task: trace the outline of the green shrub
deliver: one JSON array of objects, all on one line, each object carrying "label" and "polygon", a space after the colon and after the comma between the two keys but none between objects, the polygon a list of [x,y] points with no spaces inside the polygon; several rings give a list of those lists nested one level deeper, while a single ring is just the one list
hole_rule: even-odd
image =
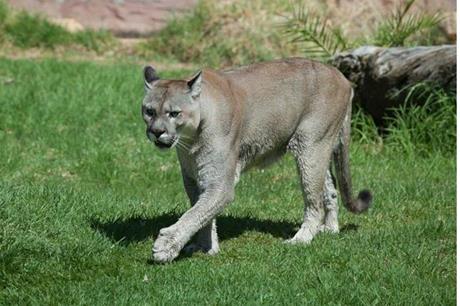
[{"label": "green shrub", "polygon": [[365,113],[363,109],[358,105],[353,105],[352,126],[352,133],[353,141],[357,142],[364,145],[374,145],[382,142],[382,138],[378,132],[378,128],[375,123],[371,116]]},{"label": "green shrub", "polygon": [[103,30],[98,31],[90,30],[84,30],[73,34],[73,42],[80,45],[84,46],[87,50],[93,50],[97,52],[103,52],[106,47],[115,44],[115,40],[113,36],[110,32]]},{"label": "green shrub", "polygon": [[200,1],[190,14],[180,17],[175,17],[170,20],[165,28],[162,29],[158,34],[154,36],[144,44],[140,46],[144,53],[158,53],[176,58],[184,62],[194,60],[199,60],[202,53],[197,46],[204,37],[209,35],[211,31],[216,31],[216,28],[206,28],[206,20],[209,19],[210,10],[213,9],[209,2]]},{"label": "green shrub", "polygon": [[4,26],[6,22],[9,12],[8,8],[6,4],[3,0],[0,0],[0,43],[2,43],[3,42],[5,38],[4,31]]},{"label": "green shrub", "polygon": [[23,48],[43,47],[48,48],[53,48],[58,45],[65,45],[72,42],[72,34],[67,31],[62,27],[54,24],[39,16],[35,15],[31,15],[26,12],[19,12],[13,19],[11,23],[7,23],[5,27],[5,31],[10,41],[16,46]]},{"label": "green shrub", "polygon": [[406,95],[405,103],[399,107],[393,109],[386,119],[385,127],[379,131],[371,117],[363,112],[360,108],[356,106],[352,117],[353,141],[376,148],[383,146],[397,152],[411,155],[426,156],[436,152],[446,155],[454,155],[456,148],[456,94],[426,83],[419,83],[403,90],[400,94]]},{"label": "green shrub", "polygon": [[281,32],[267,16],[273,16],[277,10],[288,10],[288,0],[276,0],[269,3],[259,0],[247,2],[228,3],[224,4],[213,0],[201,0],[190,14],[185,15],[171,19],[166,26],[145,43],[141,44],[138,49],[138,53],[143,56],[150,56],[154,55],[171,58],[183,62],[193,62],[211,66],[219,66],[238,65],[289,55],[295,47],[283,44]]},{"label": "green shrub", "polygon": [[5,2],[2,0],[0,0],[0,28],[5,24],[9,11],[7,6]]},{"label": "green shrub", "polygon": [[448,154],[455,154],[456,146],[456,97],[455,93],[449,92],[426,83],[420,83],[407,89],[407,97],[405,103],[401,106],[393,110],[392,116],[387,118],[388,127],[386,129],[387,133],[386,142],[391,146],[410,154],[426,155],[432,152],[440,152]]},{"label": "green shrub", "polygon": [[75,33],[71,33],[61,26],[57,25],[38,15],[30,14],[25,11],[13,14],[10,14],[7,6],[3,0],[0,0],[0,42],[5,39],[11,42],[15,46],[25,49],[30,48],[46,48],[53,49],[58,46],[66,46],[74,44],[82,46],[89,50],[93,50],[97,52],[103,51],[105,46],[113,44],[115,41],[111,33],[107,31],[99,31],[87,30]]}]

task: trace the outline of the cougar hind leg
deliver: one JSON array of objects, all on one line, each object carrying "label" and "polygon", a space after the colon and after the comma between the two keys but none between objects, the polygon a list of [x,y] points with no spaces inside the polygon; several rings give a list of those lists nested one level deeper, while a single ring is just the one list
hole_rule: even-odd
[{"label": "cougar hind leg", "polygon": [[189,243],[188,245],[184,247],[184,253],[191,254],[198,251],[201,251],[209,255],[216,255],[219,251],[219,246],[217,232],[216,223],[216,219],[213,219],[210,224],[201,229],[195,236],[193,242]]},{"label": "cougar hind leg", "polygon": [[[326,215],[330,224],[335,226],[336,218],[336,203],[332,200],[332,194],[328,195],[326,186],[330,186],[329,181],[326,177],[330,160],[323,157],[327,156],[331,156],[332,147],[331,142],[327,136],[322,139],[310,139],[302,133],[294,135],[289,144],[288,148],[294,155],[299,173],[304,202],[304,218],[300,229],[289,242],[294,243],[309,243],[320,231],[324,230],[325,221]],[[333,183],[331,178],[330,183]]]},{"label": "cougar hind leg", "polygon": [[333,177],[329,169],[326,175],[323,196],[323,203],[325,211],[325,215],[324,222],[323,226],[321,227],[321,231],[333,233],[339,233],[338,214],[339,209],[338,204],[338,195],[333,181]]}]

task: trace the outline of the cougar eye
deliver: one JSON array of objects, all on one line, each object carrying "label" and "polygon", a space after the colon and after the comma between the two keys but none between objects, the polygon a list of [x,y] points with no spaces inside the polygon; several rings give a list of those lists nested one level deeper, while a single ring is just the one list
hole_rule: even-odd
[{"label": "cougar eye", "polygon": [[145,112],[148,116],[153,117],[155,114],[155,110],[151,108],[147,108],[145,111]]},{"label": "cougar eye", "polygon": [[172,118],[176,118],[180,113],[179,111],[171,111],[173,112],[169,112],[169,116]]}]

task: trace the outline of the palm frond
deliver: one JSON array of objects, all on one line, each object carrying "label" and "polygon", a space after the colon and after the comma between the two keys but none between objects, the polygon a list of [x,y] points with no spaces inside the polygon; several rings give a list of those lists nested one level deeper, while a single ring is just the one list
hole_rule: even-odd
[{"label": "palm frond", "polygon": [[438,26],[443,19],[441,14],[437,13],[429,15],[427,14],[410,14],[409,11],[414,4],[416,0],[410,0],[403,3],[387,18],[380,23],[375,32],[373,42],[375,45],[387,47],[404,46],[406,45],[409,38],[417,33],[421,33],[425,30],[432,29]]},{"label": "palm frond", "polygon": [[293,9],[293,11],[291,15],[283,25],[285,34],[289,37],[291,42],[302,44],[304,53],[311,58],[324,59],[333,56],[333,55],[346,49],[348,45],[346,40],[340,28],[332,28],[328,23],[328,19],[319,17],[313,13],[309,12],[303,7],[298,7]]}]

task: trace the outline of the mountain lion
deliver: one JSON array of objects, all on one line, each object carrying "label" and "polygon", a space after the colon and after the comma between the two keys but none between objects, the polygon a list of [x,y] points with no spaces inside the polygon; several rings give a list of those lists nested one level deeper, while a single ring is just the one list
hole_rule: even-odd
[{"label": "mountain lion", "polygon": [[351,102],[353,91],[349,81],[336,69],[317,62],[299,58],[270,61],[225,71],[203,70],[184,80],[162,80],[151,66],[144,67],[145,95],[142,105],[142,115],[147,127],[147,137],[161,149],[176,147],[182,173],[184,186],[192,206],[175,224],[161,230],[153,246],[153,259],[157,262],[168,262],[176,258],[189,240],[195,235],[195,242],[185,247],[190,251],[201,250],[209,254],[216,254],[219,249],[215,218],[234,197],[234,189],[242,172],[253,166],[263,167],[272,163],[288,151],[294,155],[297,164],[304,200],[304,217],[300,230],[287,242],[296,243],[308,243],[321,231],[339,232],[337,194],[328,167],[333,156],[342,201],[350,212],[359,213],[368,209],[372,198],[368,190],[361,191],[355,200],[352,195],[348,150],[350,131]]}]

